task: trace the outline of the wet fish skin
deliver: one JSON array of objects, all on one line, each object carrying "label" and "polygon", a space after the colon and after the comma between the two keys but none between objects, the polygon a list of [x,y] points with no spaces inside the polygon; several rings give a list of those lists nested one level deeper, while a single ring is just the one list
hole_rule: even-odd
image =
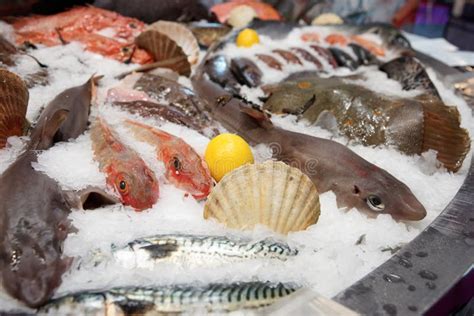
[{"label": "wet fish skin", "polygon": [[250,259],[274,259],[284,261],[298,254],[298,249],[289,247],[287,244],[270,239],[255,241],[245,239],[220,236],[186,235],[182,234],[172,234],[168,235],[159,235],[142,238],[133,241],[129,243],[124,247],[118,247],[114,246],[112,250],[113,257],[122,264],[130,268],[152,268],[155,264],[166,262],[177,264],[193,265],[210,266],[228,264],[234,262],[238,262]]},{"label": "wet fish skin", "polygon": [[330,116],[337,125],[339,133],[367,146],[391,145],[407,155],[420,154],[431,149],[437,151],[438,158],[449,171],[457,171],[460,167],[470,148],[470,139],[467,131],[460,127],[459,112],[455,107],[448,107],[437,97],[424,94],[413,98],[390,97],[370,90],[357,84],[354,80],[361,79],[360,75],[341,78],[335,77],[321,79],[316,76],[281,83],[272,87],[271,95],[264,105],[264,109],[278,114],[285,113],[300,115],[311,123],[319,124],[322,118]]},{"label": "wet fish skin", "polygon": [[76,138],[86,130],[88,124],[91,102],[92,102],[94,87],[94,78],[92,77],[82,85],[67,89],[58,95],[48,104],[39,117],[37,125],[40,125],[52,115],[52,114],[61,109],[69,111],[69,115],[60,127],[54,136],[54,142],[67,141],[67,140]]},{"label": "wet fish skin", "polygon": [[133,88],[142,91],[158,102],[164,101],[172,107],[179,109],[187,115],[194,118],[199,121],[201,126],[211,126],[212,122],[207,113],[203,111],[204,107],[200,99],[196,97],[192,90],[183,86],[177,82],[158,75],[144,74],[137,80]]},{"label": "wet fish skin", "polygon": [[247,283],[213,284],[203,286],[181,285],[154,287],[143,287],[115,288],[103,292],[91,291],[74,294],[53,300],[38,311],[39,315],[60,314],[76,315],[80,314],[109,315],[109,311],[120,315],[184,313],[198,313],[227,312],[258,309],[270,305],[279,299],[289,295],[297,290],[299,286],[289,284],[262,282],[249,282]]},{"label": "wet fish skin", "polygon": [[33,139],[28,148],[0,177],[0,266],[3,286],[10,295],[22,301],[31,307],[36,307],[45,303],[52,295],[54,291],[61,283],[61,276],[68,268],[71,262],[70,258],[62,258],[62,245],[71,227],[67,217],[71,208],[76,207],[68,195],[61,191],[58,184],[46,175],[33,169],[32,164],[37,161],[38,151],[46,149],[53,145],[53,136],[68,114],[66,110],[59,110],[42,123],[46,125],[37,125],[35,129],[41,129],[40,140]]},{"label": "wet fish skin", "polygon": [[159,194],[159,184],[154,174],[136,152],[121,142],[116,134],[108,124],[103,119],[99,118],[91,125],[91,137],[94,154],[94,158],[99,162],[99,167],[102,172],[106,173],[107,185],[120,195],[120,199],[123,204],[132,206],[135,210],[140,211],[149,208],[158,200]]},{"label": "wet fish skin", "polygon": [[[247,104],[235,98],[217,84],[205,78],[204,73],[206,61],[205,59],[192,79],[196,93],[207,101],[207,108],[213,117],[229,130],[236,132],[250,143],[255,144],[264,143],[274,147],[274,158],[297,166],[310,177],[317,187],[319,192],[325,192],[331,190],[336,194],[339,207],[356,207],[370,216],[376,216],[382,213],[391,215],[394,219],[409,220],[422,220],[426,215],[426,211],[407,186],[382,169],[370,163],[359,156],[346,147],[336,142],[289,131],[274,127],[264,113],[249,108]],[[373,204],[378,204],[382,209],[375,208]]]},{"label": "wet fish skin", "polygon": [[157,159],[163,162],[166,170],[165,177],[175,186],[189,193],[197,199],[204,199],[210,192],[212,184],[212,179],[207,165],[191,146],[180,138],[148,125],[142,124],[138,122],[126,119],[125,124],[132,132],[137,139],[146,142],[156,147]]},{"label": "wet fish skin", "polygon": [[402,56],[386,63],[380,66],[379,69],[387,74],[388,77],[399,82],[404,90],[408,90],[421,89],[439,98],[441,97],[438,92],[421,63],[416,58],[409,56]]}]

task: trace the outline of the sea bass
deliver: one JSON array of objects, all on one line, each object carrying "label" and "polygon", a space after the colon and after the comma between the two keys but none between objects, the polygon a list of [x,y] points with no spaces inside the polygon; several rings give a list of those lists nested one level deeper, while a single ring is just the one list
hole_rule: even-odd
[{"label": "sea bass", "polygon": [[266,282],[250,282],[248,283],[210,284],[205,286],[179,285],[156,287],[144,287],[116,288],[101,292],[97,291],[82,292],[62,297],[52,301],[39,310],[39,315],[56,315],[60,314],[75,315],[151,315],[193,313],[203,314],[210,313],[221,313],[242,310],[255,310],[273,304],[279,299],[287,296],[301,288],[295,285],[278,283],[274,284]]},{"label": "sea bass", "polygon": [[24,135],[28,124],[26,116],[29,94],[27,87],[21,78],[9,71],[4,69],[0,69],[0,149],[4,148],[7,142],[7,139],[12,136],[19,136]]},{"label": "sea bass", "polygon": [[54,291],[61,283],[61,276],[69,267],[72,259],[62,258],[62,244],[70,229],[70,225],[67,218],[71,208],[76,207],[61,190],[58,184],[46,175],[33,169],[31,164],[37,161],[38,151],[52,147],[54,135],[68,114],[66,110],[59,110],[51,116],[47,118],[35,128],[40,131],[33,134],[32,139],[27,149],[0,177],[0,266],[3,286],[10,295],[32,307],[36,307],[45,303],[52,295]]},{"label": "sea bass", "polygon": [[438,97],[425,94],[412,98],[405,98],[389,96],[373,91],[358,84],[356,80],[348,77],[344,78],[333,77],[329,78],[322,78],[305,76],[305,78],[286,81],[278,84],[270,89],[271,96],[263,104],[263,109],[278,114],[292,114],[300,116],[310,122],[337,129],[339,133],[368,146],[381,145],[392,145],[402,152],[410,155],[422,153],[429,150],[435,150],[439,161],[450,171],[457,171],[460,167],[470,148],[470,139],[467,130],[460,127],[460,115],[456,107],[446,106]]},{"label": "sea bass", "polygon": [[[257,241],[253,241],[249,239],[227,237],[225,236],[212,236],[177,234],[171,234],[167,235],[157,235],[138,239],[129,243],[124,247],[118,247],[114,245],[112,249],[113,260],[130,269],[137,268],[154,269],[157,264],[164,263],[178,264],[186,267],[195,266],[211,267],[231,264],[235,262],[240,262],[251,259],[268,259],[284,261],[296,256],[299,250],[291,247],[285,243],[280,242],[270,239],[265,239]],[[97,263],[102,262],[102,254],[94,254],[99,260],[93,260]]]},{"label": "sea bass", "polygon": [[126,119],[125,124],[133,133],[138,140],[146,142],[156,147],[157,159],[163,162],[166,170],[165,177],[175,186],[189,193],[197,199],[203,199],[209,194],[212,184],[212,179],[207,165],[201,157],[196,153],[194,149],[180,138],[148,125],[142,124],[138,122]]},{"label": "sea bass", "polygon": [[99,118],[92,124],[91,131],[92,144],[95,159],[99,162],[99,167],[102,172],[106,173],[107,185],[117,193],[118,193],[123,204],[131,206],[139,211],[149,208],[158,200],[159,194],[159,184],[154,174],[136,152],[121,142],[116,134],[103,119]]},{"label": "sea bass", "polygon": [[337,197],[339,207],[355,207],[371,216],[379,214],[390,214],[394,219],[411,220],[422,220],[426,215],[426,210],[413,194],[409,188],[384,170],[368,162],[343,145],[333,141],[289,131],[274,127],[264,113],[250,108],[247,104],[234,97],[220,86],[204,76],[205,70],[214,68],[212,61],[205,59],[201,64],[192,80],[196,93],[207,101],[207,108],[211,115],[229,130],[240,134],[245,139],[253,144],[263,143],[272,146],[275,158],[297,166],[310,177],[315,184],[319,192],[333,191]]}]

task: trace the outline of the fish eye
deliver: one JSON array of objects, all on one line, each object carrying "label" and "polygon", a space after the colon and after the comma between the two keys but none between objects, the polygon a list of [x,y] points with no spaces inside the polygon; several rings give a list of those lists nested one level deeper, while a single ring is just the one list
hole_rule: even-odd
[{"label": "fish eye", "polygon": [[385,206],[382,201],[381,198],[376,195],[369,195],[366,199],[366,201],[368,205],[372,210],[377,211],[383,211],[385,207]]},{"label": "fish eye", "polygon": [[122,181],[120,181],[119,185],[119,189],[122,191],[126,190],[126,183],[123,179]]},{"label": "fish eye", "polygon": [[172,164],[174,168],[177,172],[181,171],[182,167],[182,165],[180,161],[177,157],[173,157],[171,163],[172,161]]}]

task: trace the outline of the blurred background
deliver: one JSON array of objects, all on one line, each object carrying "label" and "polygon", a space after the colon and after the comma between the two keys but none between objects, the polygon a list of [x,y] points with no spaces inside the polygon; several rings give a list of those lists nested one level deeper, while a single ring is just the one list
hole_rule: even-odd
[{"label": "blurred background", "polygon": [[[270,0],[265,1],[279,10],[286,20],[296,21],[301,20],[308,22],[322,13],[332,12],[338,14],[347,22],[358,24],[373,22],[391,23],[408,32],[430,38],[443,38],[463,50],[474,50],[474,0]],[[47,14],[56,13],[76,5],[91,4],[116,11],[122,14],[139,18],[147,22],[160,19],[179,20],[198,20],[202,18],[210,19],[208,8],[217,3],[226,2],[221,0],[121,0],[0,0],[0,16],[35,14]]]}]

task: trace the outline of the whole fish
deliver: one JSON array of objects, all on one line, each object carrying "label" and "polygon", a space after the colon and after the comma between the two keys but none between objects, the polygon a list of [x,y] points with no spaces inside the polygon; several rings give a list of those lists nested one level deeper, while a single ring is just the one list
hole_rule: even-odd
[{"label": "whole fish", "polygon": [[61,109],[67,110],[69,114],[64,122],[63,122],[54,136],[54,142],[65,141],[70,139],[74,139],[84,132],[88,125],[90,109],[93,99],[95,96],[95,80],[100,79],[98,78],[91,77],[82,85],[70,88],[62,92],[51,101],[42,112],[38,120],[38,125],[42,125],[52,114]]},{"label": "whole fish", "polygon": [[[163,263],[181,264],[187,266],[202,266],[206,267],[217,266],[228,264],[235,262],[241,262],[250,259],[271,259],[284,261],[298,254],[298,250],[289,246],[285,243],[280,242],[270,239],[255,241],[247,239],[227,237],[225,236],[212,236],[177,234],[170,234],[168,235],[157,235],[138,239],[133,241],[122,247],[112,246],[112,253],[115,262],[118,262],[124,266],[131,268],[146,268],[150,269],[154,268],[156,264]],[[100,260],[95,260],[96,263],[101,261],[102,255],[95,255]]]},{"label": "whole fish", "polygon": [[133,88],[145,92],[150,97],[160,103],[168,104],[172,107],[177,108],[190,117],[194,117],[194,120],[198,120],[201,126],[211,126],[212,121],[204,110],[203,112],[204,106],[199,98],[197,98],[192,90],[183,86],[177,82],[159,75],[147,74],[143,74],[136,82]]},{"label": "whole fish", "polygon": [[392,145],[408,155],[419,154],[429,150],[435,150],[439,161],[450,171],[457,171],[460,167],[470,148],[470,139],[467,130],[460,127],[460,115],[456,107],[448,107],[437,97],[425,94],[414,98],[404,98],[388,96],[375,92],[359,85],[350,78],[321,78],[305,76],[304,79],[282,82],[272,89],[270,97],[264,104],[263,109],[279,114],[286,113],[298,115],[313,123],[331,126],[336,125],[339,133],[368,146],[381,145]]},{"label": "whole fish", "polygon": [[31,164],[37,161],[38,151],[52,147],[54,135],[68,114],[66,110],[59,109],[51,116],[46,118],[35,128],[41,131],[33,134],[31,142],[27,149],[0,177],[0,267],[3,286],[10,295],[32,307],[36,307],[45,303],[52,295],[54,291],[61,283],[61,276],[68,268],[71,262],[70,258],[61,258],[62,252],[62,244],[70,229],[70,225],[67,217],[71,208],[76,207],[61,189],[57,183],[46,175],[33,169]]},{"label": "whole fish", "polygon": [[95,158],[99,163],[100,170],[106,174],[107,185],[120,195],[120,199],[123,204],[131,206],[139,211],[149,208],[158,200],[159,194],[159,184],[154,174],[136,152],[121,142],[116,134],[103,119],[99,118],[91,125],[91,139]]},{"label": "whole fish", "polygon": [[267,282],[250,282],[248,283],[212,284],[205,286],[179,285],[156,287],[142,287],[116,288],[105,291],[88,291],[66,296],[53,300],[38,311],[39,315],[135,315],[153,315],[191,313],[203,314],[210,313],[221,313],[242,310],[255,310],[275,303],[278,299],[288,296],[301,287],[295,285],[278,283],[274,284]]},{"label": "whole fish", "polygon": [[0,69],[0,149],[4,148],[10,136],[20,136],[25,134],[28,124],[26,116],[29,94],[27,87],[21,78],[9,71],[4,69]]},{"label": "whole fish", "polygon": [[274,127],[266,115],[262,112],[249,108],[249,106],[225,91],[223,87],[205,77],[205,69],[213,68],[212,60],[204,59],[192,79],[193,85],[197,94],[207,101],[207,108],[211,115],[229,130],[237,133],[252,144],[267,144],[272,147],[275,158],[297,166],[310,177],[315,184],[319,192],[333,191],[336,195],[339,207],[355,207],[371,216],[379,214],[390,214],[394,219],[411,220],[422,220],[426,215],[426,210],[413,194],[407,186],[382,169],[368,162],[343,145],[333,141],[289,131]]},{"label": "whole fish", "polygon": [[189,193],[197,199],[204,199],[210,192],[212,184],[212,179],[207,165],[201,157],[196,153],[194,149],[180,138],[148,125],[142,124],[138,122],[126,119],[125,124],[133,133],[138,140],[146,142],[156,147],[157,159],[163,162],[166,170],[165,177],[175,186]]}]

